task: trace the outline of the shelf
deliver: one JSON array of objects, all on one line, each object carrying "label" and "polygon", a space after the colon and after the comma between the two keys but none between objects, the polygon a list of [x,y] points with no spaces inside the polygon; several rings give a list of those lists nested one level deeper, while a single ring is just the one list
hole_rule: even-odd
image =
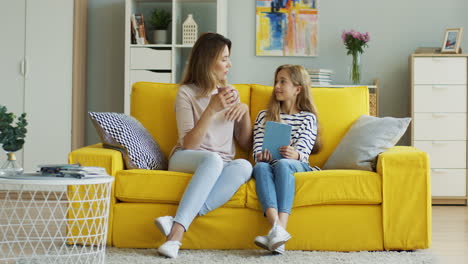
[{"label": "shelf", "polygon": [[177,44],[173,46],[176,48],[191,48],[194,46],[191,44]]},{"label": "shelf", "polygon": [[130,47],[133,48],[149,48],[147,47],[152,48],[170,48],[173,46],[170,44],[147,44],[143,45],[139,44],[131,44]]},{"label": "shelf", "polygon": [[312,84],[311,87],[326,88],[340,88],[353,87],[357,87],[366,86],[370,89],[374,89],[378,87],[375,85],[357,84],[359,85],[316,85]]},{"label": "shelf", "polygon": [[[200,3],[207,2],[211,3],[212,2],[216,2],[216,0],[177,0],[178,3]],[[169,2],[174,2],[171,0],[134,0],[139,3],[144,2]]]}]

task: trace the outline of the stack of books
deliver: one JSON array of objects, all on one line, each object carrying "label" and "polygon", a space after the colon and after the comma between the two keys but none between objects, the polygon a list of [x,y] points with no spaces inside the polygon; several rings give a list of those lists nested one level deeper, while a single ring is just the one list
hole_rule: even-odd
[{"label": "stack of books", "polygon": [[72,177],[81,179],[82,178],[90,178],[97,177],[108,176],[108,175],[104,167],[98,167],[80,166],[80,164],[53,164],[49,165],[43,165],[39,166],[41,170],[37,171],[43,176],[67,177]]},{"label": "stack of books", "polygon": [[331,74],[332,76],[333,72],[332,70],[324,69],[307,69],[311,79],[311,85],[331,85],[332,83]]}]

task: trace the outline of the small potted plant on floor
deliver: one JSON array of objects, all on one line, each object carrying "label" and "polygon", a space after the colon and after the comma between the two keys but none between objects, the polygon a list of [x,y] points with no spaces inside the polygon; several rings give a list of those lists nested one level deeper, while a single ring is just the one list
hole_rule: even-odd
[{"label": "small potted plant on floor", "polygon": [[167,31],[168,27],[172,20],[171,15],[169,12],[163,9],[159,8],[155,8],[151,13],[151,16],[149,21],[151,25],[152,25],[154,29],[152,32],[152,39],[155,44],[166,44],[168,36]]},{"label": "small potted plant on floor", "polygon": [[0,143],[2,147],[7,153],[7,160],[0,169],[0,175],[2,174],[10,176],[15,175],[21,174],[23,172],[23,168],[17,164],[16,159],[15,152],[21,149],[25,143],[26,131],[27,133],[26,125],[27,127],[26,113],[21,114],[18,118],[15,126],[13,123],[15,119],[15,115],[12,112],[8,113],[6,107],[0,104]]}]

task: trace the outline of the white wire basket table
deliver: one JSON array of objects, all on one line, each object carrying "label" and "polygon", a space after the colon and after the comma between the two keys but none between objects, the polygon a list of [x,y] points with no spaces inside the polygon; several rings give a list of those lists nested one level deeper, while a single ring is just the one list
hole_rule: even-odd
[{"label": "white wire basket table", "polygon": [[113,177],[107,176],[81,179],[69,178],[32,176],[21,175],[16,177],[0,177],[0,263],[105,263],[105,255],[110,199]]}]

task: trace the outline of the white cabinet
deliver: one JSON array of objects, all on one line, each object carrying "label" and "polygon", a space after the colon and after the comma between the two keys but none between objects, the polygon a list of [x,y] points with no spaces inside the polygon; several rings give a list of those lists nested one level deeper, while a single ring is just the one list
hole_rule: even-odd
[{"label": "white cabinet", "polygon": [[426,152],[430,156],[432,196],[435,203],[459,203],[466,204],[467,198],[467,182],[466,178],[467,158],[467,55],[419,54],[413,54],[411,60],[412,114],[412,145]]},{"label": "white cabinet", "polygon": [[[48,163],[67,163],[67,156],[71,149],[72,92],[73,28],[74,4],[73,0],[17,0],[13,1],[0,1],[0,35],[2,39],[0,54],[0,104],[7,106],[8,110],[18,115],[26,111],[28,123],[24,149],[17,153],[17,158],[27,172],[37,171],[37,165]],[[0,165],[5,161],[6,155],[0,153]]]},{"label": "white cabinet", "polygon": [[[182,35],[182,23],[191,13],[198,26],[198,33],[209,32],[217,32],[227,37],[227,0],[126,0],[125,21],[125,77],[124,108],[125,113],[130,113],[130,104],[131,88],[134,83],[140,81],[174,83],[179,82],[181,78],[192,47],[192,45],[183,44]],[[172,17],[172,22],[169,29],[169,43],[163,44],[131,44],[131,14],[144,14],[146,34],[148,39],[152,28],[149,22],[151,15],[151,11],[155,8],[162,8],[171,13]]]}]

